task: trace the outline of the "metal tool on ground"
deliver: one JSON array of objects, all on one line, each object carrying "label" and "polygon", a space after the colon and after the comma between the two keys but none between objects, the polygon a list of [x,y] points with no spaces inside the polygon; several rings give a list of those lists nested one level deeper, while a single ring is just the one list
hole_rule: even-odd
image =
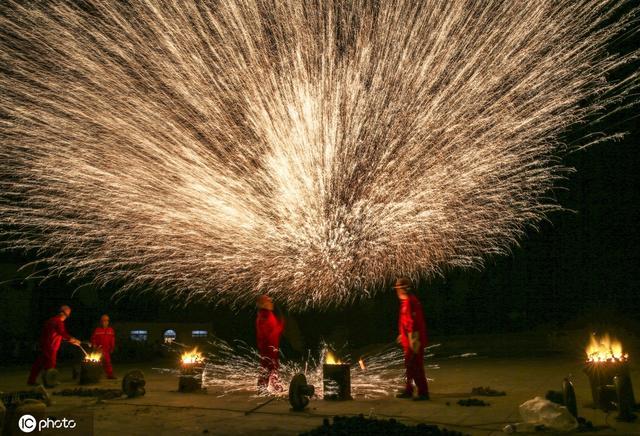
[{"label": "metal tool on ground", "polygon": [[263,402],[259,404],[253,408],[245,412],[244,415],[246,416],[256,411],[270,403],[276,399],[278,398],[274,396]]}]

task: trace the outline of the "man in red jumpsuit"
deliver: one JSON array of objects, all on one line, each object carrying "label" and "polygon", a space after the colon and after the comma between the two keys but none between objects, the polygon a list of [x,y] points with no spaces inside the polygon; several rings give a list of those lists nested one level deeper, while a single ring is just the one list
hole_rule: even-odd
[{"label": "man in red jumpsuit", "polygon": [[284,329],[284,320],[277,317],[274,313],[274,305],[272,299],[266,295],[259,297],[257,303],[258,311],[256,321],[256,327],[257,345],[260,356],[261,372],[258,379],[258,389],[268,389],[269,385],[275,390],[278,391],[282,389],[278,379],[279,355],[279,345],[280,337]]},{"label": "man in red jumpsuit", "polygon": [[404,359],[406,371],[406,385],[404,390],[396,396],[400,398],[413,398],[413,382],[417,386],[418,394],[413,400],[429,400],[428,386],[424,370],[424,349],[427,344],[427,332],[421,304],[418,299],[411,291],[411,282],[405,278],[401,278],[396,281],[395,288],[400,301],[399,332],[398,340],[404,349]]},{"label": "man in red jumpsuit", "polygon": [[100,326],[96,327],[91,337],[91,343],[94,348],[99,348],[102,354],[101,361],[108,379],[115,379],[111,362],[111,358],[110,356],[115,347],[115,333],[113,328],[109,326],[110,319],[108,315],[105,314],[101,316],[100,322]]},{"label": "man in red jumpsuit", "polygon": [[27,383],[35,386],[37,378],[41,371],[51,369],[56,367],[56,363],[57,353],[63,340],[77,346],[80,346],[80,341],[70,336],[66,330],[64,321],[71,315],[71,308],[66,305],[61,306],[58,314],[46,321],[42,330],[39,341],[40,352],[32,367]]}]

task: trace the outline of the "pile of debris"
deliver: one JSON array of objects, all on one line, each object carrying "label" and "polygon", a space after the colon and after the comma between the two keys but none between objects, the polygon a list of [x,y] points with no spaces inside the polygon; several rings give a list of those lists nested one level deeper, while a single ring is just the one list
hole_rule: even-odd
[{"label": "pile of debris", "polygon": [[469,398],[467,399],[462,399],[457,402],[458,405],[467,407],[476,406],[484,407],[486,406],[490,406],[490,403],[484,401],[479,399],[473,398]]},{"label": "pile of debris", "polygon": [[332,424],[326,417],[322,425],[308,432],[301,434],[306,436],[351,435],[360,435],[385,436],[401,435],[404,436],[464,436],[464,434],[456,431],[440,428],[436,425],[420,424],[413,426],[406,425],[399,422],[392,418],[388,420],[382,420],[366,418],[361,414],[357,416],[351,417],[334,416]]},{"label": "pile of debris", "polygon": [[485,396],[495,397],[496,396],[505,396],[507,392],[503,391],[500,391],[493,389],[489,387],[484,387],[480,386],[482,387],[476,387],[472,388],[472,392],[471,393],[472,395]]},{"label": "pile of debris", "polygon": [[114,399],[119,398],[124,395],[123,391],[119,389],[90,388],[72,388],[70,389],[65,389],[55,392],[54,391],[54,395],[67,396],[94,397],[105,399]]},{"label": "pile of debris", "polygon": [[51,403],[49,393],[42,387],[35,388],[37,389],[9,392],[0,392],[0,434],[15,434],[11,431],[18,428],[18,420],[25,415],[30,415],[36,419],[43,419],[46,413],[46,407]]}]

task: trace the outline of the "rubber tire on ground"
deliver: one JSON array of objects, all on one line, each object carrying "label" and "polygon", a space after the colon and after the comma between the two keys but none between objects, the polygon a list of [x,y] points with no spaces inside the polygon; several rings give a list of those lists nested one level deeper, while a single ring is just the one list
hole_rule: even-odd
[{"label": "rubber tire on ground", "polygon": [[305,375],[301,373],[295,375],[291,381],[289,388],[289,401],[294,411],[303,411],[309,402],[309,397],[314,394],[314,386],[308,384]]},{"label": "rubber tire on ground", "polygon": [[146,391],[144,387],[146,383],[143,372],[139,370],[132,370],[125,375],[122,380],[122,390],[129,398],[141,396],[145,395]]}]

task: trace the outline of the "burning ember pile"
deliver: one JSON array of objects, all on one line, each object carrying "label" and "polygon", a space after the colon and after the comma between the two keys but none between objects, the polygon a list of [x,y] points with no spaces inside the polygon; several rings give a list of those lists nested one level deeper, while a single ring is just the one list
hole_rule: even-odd
[{"label": "burning ember pile", "polygon": [[586,349],[587,359],[585,367],[585,372],[589,378],[594,407],[607,411],[619,408],[622,421],[628,419],[632,415],[631,408],[635,407],[635,402],[628,364],[629,356],[623,350],[622,343],[606,334],[600,337],[593,334]]},{"label": "burning ember pile", "polygon": [[84,355],[84,359],[81,361],[79,371],[79,382],[81,385],[97,383],[99,382],[102,376],[103,369],[100,363],[103,354],[97,350],[92,350],[89,354],[83,349]]},{"label": "burning ember pile", "polygon": [[178,390],[181,392],[193,392],[202,390],[202,380],[204,365],[204,359],[201,352],[200,353],[195,347],[193,350],[186,352],[181,355],[181,366]]},{"label": "burning ember pile", "polygon": [[204,360],[202,354],[203,353],[198,352],[197,348],[194,348],[193,350],[183,353],[181,357],[181,361],[182,365],[196,365],[203,364]]},{"label": "burning ember pile", "polygon": [[100,362],[100,361],[102,357],[102,353],[97,351],[92,351],[92,352],[85,355],[84,361],[87,362]]},{"label": "burning ember pile", "polygon": [[595,334],[590,337],[590,342],[586,349],[587,359],[588,362],[623,362],[628,360],[629,355],[623,352],[622,344],[616,338],[611,338],[609,334],[605,334],[601,337],[597,337]]}]

